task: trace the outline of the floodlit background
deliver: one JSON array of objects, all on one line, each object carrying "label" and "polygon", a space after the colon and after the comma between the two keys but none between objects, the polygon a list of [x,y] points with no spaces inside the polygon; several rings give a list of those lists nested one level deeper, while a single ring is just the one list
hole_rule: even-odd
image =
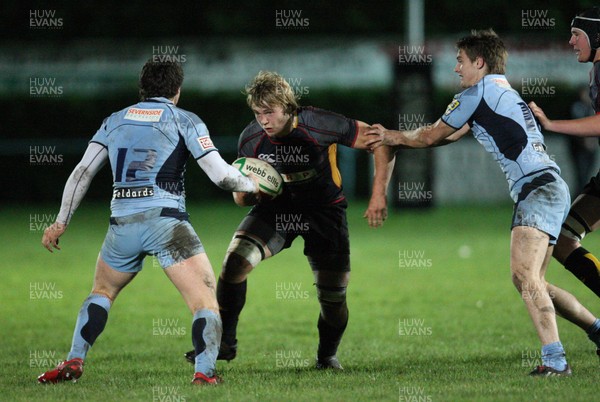
[{"label": "floodlit background", "polygon": [[[455,61],[454,42],[471,29],[492,27],[504,38],[509,50],[508,76],[514,88],[523,94],[525,101],[533,100],[543,106],[552,118],[569,118],[571,106],[578,98],[578,89],[586,85],[591,64],[578,64],[568,43],[571,17],[593,2],[517,1],[508,6],[494,1],[480,1],[466,6],[450,1],[411,2],[417,11],[411,14],[408,1],[389,3],[350,2],[341,7],[333,3],[292,1],[224,2],[87,2],[81,5],[65,2],[3,2],[0,53],[0,108],[4,120],[0,128],[0,151],[7,189],[1,198],[13,201],[57,201],[62,184],[104,118],[113,112],[136,102],[138,70],[149,57],[181,60],[186,74],[180,106],[198,114],[206,122],[218,147],[229,161],[235,157],[236,137],[252,118],[240,90],[261,69],[278,71],[292,84],[303,104],[322,107],[371,123],[379,122],[391,128],[409,129],[436,121],[459,88],[453,69]],[[470,137],[453,146],[429,151],[405,152],[400,155],[399,175],[393,179],[390,202],[411,206],[425,206],[461,202],[508,202],[507,191],[501,171]],[[369,194],[369,157],[359,152],[341,150],[339,157],[347,195],[364,199]],[[549,154],[559,163],[574,193],[580,188],[571,152],[574,141],[548,133]],[[187,189],[190,200],[225,196],[194,167],[189,173]],[[87,198],[108,200],[110,182],[107,171],[97,179]],[[596,140],[576,143],[577,150],[596,151]],[[409,200],[401,191],[415,188],[427,196]],[[582,176],[589,176],[599,162],[594,162]]]}]

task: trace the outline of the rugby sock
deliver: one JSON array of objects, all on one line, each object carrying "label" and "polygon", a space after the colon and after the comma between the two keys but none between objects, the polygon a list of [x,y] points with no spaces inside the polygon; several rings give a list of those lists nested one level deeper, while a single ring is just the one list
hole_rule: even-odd
[{"label": "rugby sock", "polygon": [[557,370],[561,371],[565,369],[567,364],[564,349],[560,341],[542,346],[542,364],[548,367],[551,367]]},{"label": "rugby sock", "polygon": [[204,374],[209,377],[214,376],[217,356],[218,354],[222,331],[221,321],[218,314],[208,309],[202,309],[195,312],[192,325],[192,341],[196,352],[195,363],[195,372],[199,372]]},{"label": "rugby sock", "polygon": [[596,319],[594,323],[587,330],[588,337],[591,341],[595,343],[598,349],[599,348],[600,350],[600,319]]},{"label": "rugby sock", "polygon": [[321,304],[321,312],[318,320],[319,344],[317,353],[318,357],[327,357],[335,355],[347,325],[349,316],[347,305],[345,301],[338,303],[324,301],[320,300]]},{"label": "rugby sock", "polygon": [[579,247],[570,254],[566,259],[563,265],[599,297],[600,297],[600,261],[591,253],[582,247]]},{"label": "rugby sock", "polygon": [[67,358],[67,360],[75,358],[85,359],[87,352],[104,329],[106,324],[111,304],[110,300],[106,296],[98,294],[90,294],[84,301],[80,310],[78,316],[73,336],[71,348]]},{"label": "rugby sock", "polygon": [[231,346],[236,345],[236,331],[240,314],[245,304],[247,288],[247,280],[237,284],[229,283],[219,278],[217,285],[217,299],[220,309],[221,317],[223,325],[223,342]]}]

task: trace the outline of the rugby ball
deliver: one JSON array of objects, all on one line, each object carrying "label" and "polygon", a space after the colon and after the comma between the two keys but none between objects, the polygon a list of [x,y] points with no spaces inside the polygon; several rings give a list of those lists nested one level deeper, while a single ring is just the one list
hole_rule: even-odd
[{"label": "rugby ball", "polygon": [[245,176],[252,174],[258,178],[259,188],[261,192],[273,198],[281,194],[283,190],[283,180],[281,176],[272,165],[258,158],[242,157],[235,160],[232,165],[240,171]]}]

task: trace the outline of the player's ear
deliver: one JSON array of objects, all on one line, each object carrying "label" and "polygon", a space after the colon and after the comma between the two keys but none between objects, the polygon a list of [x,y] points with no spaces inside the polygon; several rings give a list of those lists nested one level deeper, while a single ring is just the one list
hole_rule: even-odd
[{"label": "player's ear", "polygon": [[480,69],[484,68],[485,66],[485,62],[483,58],[481,57],[477,57],[476,59],[476,63],[475,63],[477,68]]}]

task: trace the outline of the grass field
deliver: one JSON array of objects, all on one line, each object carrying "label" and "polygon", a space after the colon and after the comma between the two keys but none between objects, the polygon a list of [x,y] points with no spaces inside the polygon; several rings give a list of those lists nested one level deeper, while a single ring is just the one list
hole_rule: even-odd
[{"label": "grass field", "polygon": [[[592,345],[581,330],[559,319],[561,337],[574,372],[573,378],[535,379],[526,375],[539,361],[539,343],[520,297],[511,284],[508,260],[510,206],[448,207],[425,211],[397,211],[380,230],[369,229],[361,217],[366,204],[355,202],[349,209],[352,255],[352,278],[348,293],[350,323],[338,355],[346,370],[340,373],[318,372],[312,369],[316,350],[318,306],[310,270],[302,252],[301,240],[282,254],[261,264],[249,278],[248,300],[239,325],[239,357],[230,363],[218,362],[218,368],[227,383],[215,388],[190,386],[193,368],[183,360],[182,353],[190,349],[191,317],[178,293],[152,259],[148,258],[143,271],[118,298],[111,310],[107,327],[88,355],[84,375],[78,383],[43,386],[36,384],[36,376],[66,356],[80,303],[90,291],[95,260],[107,226],[108,205],[83,204],[61,242],[63,250],[51,255],[40,246],[41,226],[55,215],[58,205],[3,207],[0,249],[2,257],[0,348],[2,367],[0,400],[13,401],[376,401],[521,401],[598,400],[599,364]],[[204,244],[217,272],[231,235],[246,210],[224,202],[189,206],[193,223]],[[600,314],[598,299],[554,261],[547,278],[573,293],[595,313]],[[594,234],[585,240],[589,249],[600,252],[600,237]]]}]

